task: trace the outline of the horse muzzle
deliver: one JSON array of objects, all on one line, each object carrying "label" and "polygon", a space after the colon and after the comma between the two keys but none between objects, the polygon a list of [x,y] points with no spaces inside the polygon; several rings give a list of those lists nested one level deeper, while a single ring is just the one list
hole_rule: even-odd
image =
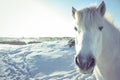
[{"label": "horse muzzle", "polygon": [[79,69],[81,73],[86,74],[92,74],[93,73],[96,62],[95,58],[91,55],[87,56],[83,56],[79,54],[79,56],[78,54],[75,58],[75,62]]}]

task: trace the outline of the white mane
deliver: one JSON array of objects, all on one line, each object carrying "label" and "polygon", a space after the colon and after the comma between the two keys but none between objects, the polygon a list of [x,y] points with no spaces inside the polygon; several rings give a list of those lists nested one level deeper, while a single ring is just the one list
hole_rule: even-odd
[{"label": "white mane", "polygon": [[[79,21],[81,21],[79,22],[85,26],[92,25],[95,23],[98,23],[99,21],[103,21],[103,20],[109,24],[107,25],[111,24],[109,25],[118,29],[118,27],[115,27],[114,24],[114,19],[112,15],[110,14],[112,13],[106,12],[103,18],[102,16],[101,18],[100,14],[99,16],[96,10],[97,8],[97,6],[93,5],[95,6],[87,7],[89,8],[84,8],[78,11],[76,12],[78,13],[76,13],[78,17],[77,16],[78,20]],[[95,21],[97,22],[94,22]],[[119,28],[119,30],[120,30],[120,29]]]},{"label": "white mane", "polygon": [[105,15],[106,21],[107,19],[110,23],[114,24],[114,19],[112,15],[110,14],[112,13],[106,12]]},{"label": "white mane", "polygon": [[[80,20],[81,23],[86,25],[88,24],[92,24],[96,23],[92,21],[94,21],[99,22],[101,17],[99,16],[96,10],[97,8],[97,6],[93,5],[95,6],[87,7],[89,8],[84,8],[78,11],[77,14],[78,15],[80,16],[77,18],[80,18],[78,21]],[[108,12],[106,12],[104,16],[105,21],[106,20],[111,24],[113,24],[114,23],[114,19],[112,15]],[[86,20],[86,21],[85,22],[85,20]],[[90,21],[91,21],[91,22],[90,23]]]}]

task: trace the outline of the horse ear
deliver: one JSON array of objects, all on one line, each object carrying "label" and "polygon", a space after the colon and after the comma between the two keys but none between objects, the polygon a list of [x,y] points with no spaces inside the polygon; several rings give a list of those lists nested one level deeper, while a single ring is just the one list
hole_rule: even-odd
[{"label": "horse ear", "polygon": [[73,18],[75,18],[75,14],[76,10],[73,6],[72,9],[72,14]]},{"label": "horse ear", "polygon": [[104,16],[106,9],[104,1],[102,1],[102,2],[97,9],[98,11],[101,15],[102,16]]}]

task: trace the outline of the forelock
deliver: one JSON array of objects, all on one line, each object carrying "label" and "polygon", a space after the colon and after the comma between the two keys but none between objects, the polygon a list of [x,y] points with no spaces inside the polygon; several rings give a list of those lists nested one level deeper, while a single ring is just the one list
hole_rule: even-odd
[{"label": "forelock", "polygon": [[77,12],[78,18],[78,19],[81,25],[82,23],[83,26],[87,26],[85,27],[92,25],[90,26],[94,25],[94,24],[99,22],[100,20],[100,16],[97,11],[97,9],[94,5],[94,8],[93,6],[91,7],[82,9]]}]

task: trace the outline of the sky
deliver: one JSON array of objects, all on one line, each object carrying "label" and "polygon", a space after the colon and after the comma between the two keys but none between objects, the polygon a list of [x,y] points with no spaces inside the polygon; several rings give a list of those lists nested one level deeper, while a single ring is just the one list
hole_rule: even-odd
[{"label": "sky", "polygon": [[[64,37],[68,36],[69,37],[73,37],[75,34],[74,30],[73,21],[71,10],[72,6],[79,10],[81,8],[86,7],[92,4],[96,4],[98,5],[103,1],[101,0],[0,0],[0,37]],[[120,11],[119,7],[120,3],[120,0],[104,0],[106,5],[106,11],[109,12],[110,12],[114,19],[114,23],[118,28],[120,25]]]}]

